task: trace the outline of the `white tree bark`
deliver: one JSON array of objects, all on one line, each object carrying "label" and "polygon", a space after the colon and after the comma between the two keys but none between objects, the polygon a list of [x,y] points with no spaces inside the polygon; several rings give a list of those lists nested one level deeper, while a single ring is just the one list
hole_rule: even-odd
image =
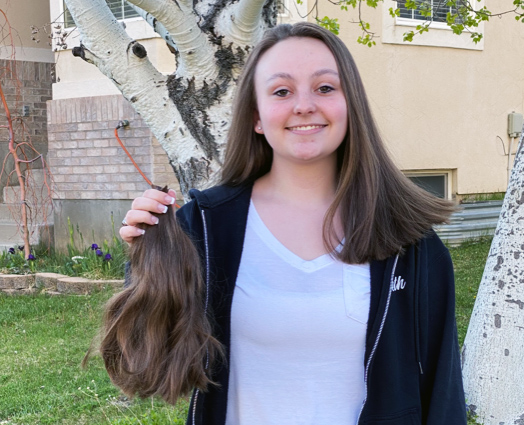
[{"label": "white tree bark", "polygon": [[271,0],[247,0],[237,2],[218,0],[202,0],[193,7],[193,0],[128,0],[172,48],[177,60],[177,70],[172,76],[163,76],[148,60],[145,48],[130,38],[114,17],[104,0],[64,0],[81,34],[82,47],[75,49],[73,53],[96,66],[109,77],[140,114],[167,153],[184,193],[193,187],[202,188],[215,184],[223,159],[223,150],[230,121],[231,105],[235,83],[241,71],[246,52],[258,41],[264,28],[275,23],[276,11]]},{"label": "white tree bark", "polygon": [[470,322],[462,353],[464,383],[467,402],[473,412],[478,415],[478,420],[485,425],[524,425],[524,144],[521,136],[513,170],[500,217],[490,251]]}]

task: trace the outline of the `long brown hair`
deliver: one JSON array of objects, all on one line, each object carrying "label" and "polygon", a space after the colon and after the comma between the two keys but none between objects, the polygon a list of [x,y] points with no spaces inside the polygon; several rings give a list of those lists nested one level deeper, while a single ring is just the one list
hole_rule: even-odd
[{"label": "long brown hair", "polygon": [[194,244],[177,223],[171,206],[167,212],[159,217],[159,224],[155,226],[141,225],[146,231],[144,235],[134,241],[130,249],[130,270],[127,287],[111,299],[106,306],[100,351],[111,380],[129,396],[147,397],[157,395],[173,405],[181,395],[188,394],[194,387],[205,391],[210,382],[209,368],[217,357],[222,356],[222,347],[213,336],[204,297],[205,290],[200,256]]},{"label": "long brown hair", "polygon": [[[348,108],[348,130],[337,152],[338,180],[334,201],[327,212],[324,221],[324,241],[326,248],[342,261],[348,263],[361,263],[376,259],[384,259],[397,252],[404,246],[415,242],[431,229],[432,225],[445,222],[454,209],[452,202],[433,196],[407,179],[394,164],[390,158],[374,121],[360,76],[352,56],[342,41],[330,32],[314,24],[302,22],[294,25],[284,24],[268,30],[260,43],[254,48],[247,61],[237,90],[222,175],[222,184],[238,185],[254,181],[271,170],[272,151],[264,136],[254,132],[254,118],[257,107],[254,80],[256,68],[261,56],[275,44],[291,37],[307,37],[320,40],[330,49],[336,61]],[[344,230],[344,248],[337,253],[331,236],[334,232],[334,218],[338,211]]]}]

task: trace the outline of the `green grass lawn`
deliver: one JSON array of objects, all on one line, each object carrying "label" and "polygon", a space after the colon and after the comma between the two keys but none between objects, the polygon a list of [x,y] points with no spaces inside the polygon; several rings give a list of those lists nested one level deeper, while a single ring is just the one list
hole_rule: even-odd
[{"label": "green grass lawn", "polygon": [[[44,424],[87,424],[91,425],[104,424],[132,425],[184,424],[188,403],[184,399],[174,408],[166,405],[157,400],[129,401],[112,386],[99,358],[92,359],[87,369],[83,370],[80,364],[92,338],[97,332],[104,303],[111,296],[111,292],[101,292],[87,296],[50,296],[43,294],[31,296],[12,296],[0,295],[0,424],[7,425]],[[451,253],[455,264],[457,291],[457,319],[460,342],[464,339],[469,319],[489,248],[489,241],[485,240],[478,243],[469,243],[459,248],[452,248]]]},{"label": "green grass lawn", "polygon": [[462,344],[466,335],[470,317],[476,297],[491,243],[491,238],[484,238],[477,241],[467,242],[459,247],[451,248],[450,251],[454,265],[456,286],[456,315],[459,343]]},{"label": "green grass lawn", "polygon": [[104,303],[110,296],[109,291],[87,296],[10,296],[0,295],[0,424],[10,425],[35,424],[117,424],[121,425],[140,424],[184,424],[187,407],[187,401],[180,402],[176,409],[157,401],[147,400],[140,402],[130,402],[113,387],[99,358],[94,358],[84,371],[79,365],[98,328]]}]

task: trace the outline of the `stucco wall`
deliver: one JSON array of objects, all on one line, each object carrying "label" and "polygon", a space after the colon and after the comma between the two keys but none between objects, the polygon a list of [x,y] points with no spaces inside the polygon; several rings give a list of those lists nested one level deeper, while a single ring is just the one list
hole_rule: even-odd
[{"label": "stucco wall", "polygon": [[[453,183],[456,193],[461,194],[505,191],[507,183],[507,157],[503,152],[508,150],[507,115],[513,111],[524,113],[524,50],[520,48],[524,41],[524,26],[509,16],[486,23],[484,42],[480,49],[422,46],[410,44],[390,44],[376,38],[377,45],[371,48],[357,44],[356,40],[361,33],[357,26],[348,22],[356,17],[355,10],[343,16],[333,7],[329,7],[323,1],[320,16],[340,14],[341,36],[354,56],[362,76],[377,121],[390,150],[401,170],[451,170],[455,179]],[[394,24],[394,20],[379,7],[376,11],[364,7],[364,17],[379,36],[386,26]],[[446,43],[442,31],[450,35],[450,30],[435,29],[419,37],[434,37],[435,32]],[[505,5],[511,8],[511,2],[504,1]]]},{"label": "stucco wall", "polygon": [[[36,35],[32,33],[31,26],[41,28],[50,23],[49,3],[45,0],[0,0],[0,8],[6,14],[10,24],[13,29],[12,34],[12,41],[15,48],[11,49],[11,40],[9,37],[0,39],[0,59],[14,59],[22,61],[49,62],[54,62],[54,57],[51,48],[48,44],[49,40],[46,35],[42,32]],[[34,35],[41,41],[37,43],[31,39]],[[0,22],[4,27],[4,19],[2,15]],[[4,35],[8,30],[7,25],[4,29]]]}]

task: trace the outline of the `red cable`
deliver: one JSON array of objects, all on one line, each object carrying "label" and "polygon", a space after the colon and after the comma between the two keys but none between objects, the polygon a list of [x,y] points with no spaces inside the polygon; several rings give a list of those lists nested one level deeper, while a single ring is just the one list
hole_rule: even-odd
[{"label": "red cable", "polygon": [[[120,139],[118,133],[118,129],[122,126],[118,125],[115,129],[114,133],[117,140],[120,145],[124,151],[135,167],[147,183],[152,187],[154,186],[153,184],[142,171],[138,165],[134,160],[129,152],[124,145]],[[180,204],[175,203],[175,207],[180,208]]]}]

